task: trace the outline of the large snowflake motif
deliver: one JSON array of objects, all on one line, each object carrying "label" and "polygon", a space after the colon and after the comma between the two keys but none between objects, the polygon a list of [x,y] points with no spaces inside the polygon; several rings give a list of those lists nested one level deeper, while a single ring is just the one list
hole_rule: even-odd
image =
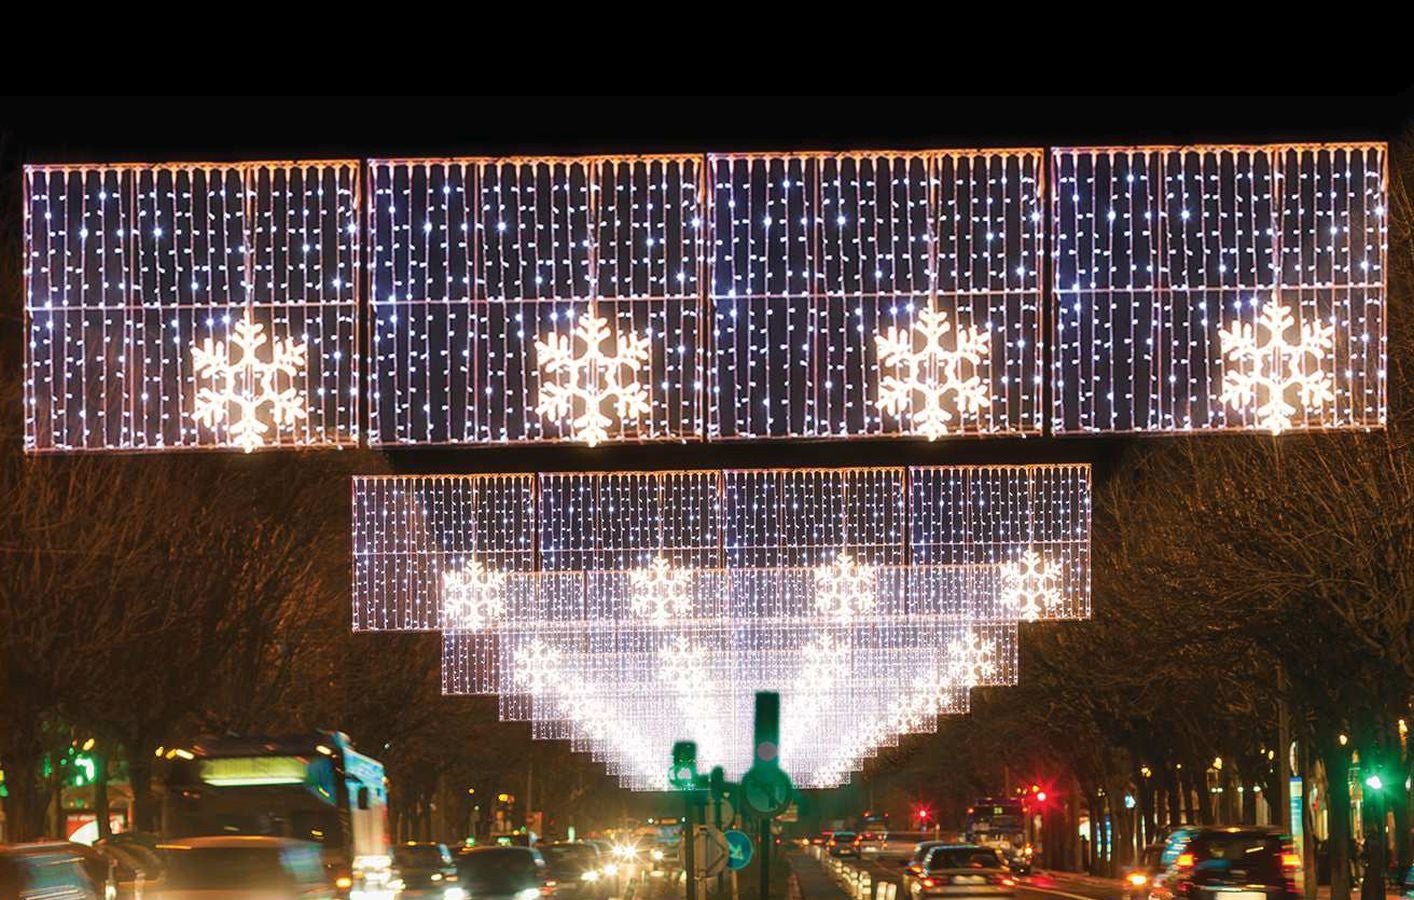
[{"label": "large snowflake motif", "polygon": [[996,643],[974,632],[969,632],[968,636],[952,640],[947,648],[946,670],[947,678],[954,684],[965,685],[969,687],[987,683],[992,679],[997,670]]},{"label": "large snowflake motif", "polygon": [[[1334,324],[1308,321],[1300,327],[1296,343],[1289,342],[1287,335],[1295,325],[1293,310],[1273,298],[1263,306],[1255,325],[1238,322],[1228,329],[1220,329],[1220,349],[1226,361],[1221,402],[1239,410],[1253,410],[1259,426],[1276,435],[1291,427],[1299,403],[1308,413],[1334,401],[1334,386],[1331,374],[1324,369],[1323,362],[1334,346]],[[1258,338],[1259,329],[1265,336]]]},{"label": "large snowflake motif", "polygon": [[663,556],[657,556],[648,567],[630,571],[630,606],[633,613],[659,626],[666,625],[675,620],[689,616],[692,610],[692,572],[674,567]]},{"label": "large snowflake motif", "polygon": [[[259,359],[259,351],[267,342],[263,325],[252,321],[248,313],[235,324],[229,343],[209,337],[190,347],[197,378],[205,382],[197,391],[193,416],[196,422],[210,428],[226,422],[229,439],[248,453],[265,444],[270,425],[261,416],[262,408],[269,407],[269,421],[277,428],[307,418],[304,399],[294,386],[294,380],[306,370],[306,344],[292,339],[275,340],[271,345],[268,360]],[[279,384],[283,379],[289,386],[282,389]]]},{"label": "large snowflake motif", "polygon": [[443,628],[451,630],[480,630],[504,614],[506,602],[505,586],[506,578],[505,573],[484,567],[478,560],[474,560],[461,569],[446,571],[442,573],[442,616]]},{"label": "large snowflake motif", "polygon": [[559,667],[561,655],[559,649],[537,638],[524,646],[515,650],[513,654],[513,678],[516,684],[529,693],[535,695],[540,695],[552,689],[560,678]]},{"label": "large snowflake motif", "polygon": [[571,417],[571,435],[592,447],[608,439],[608,428],[615,423],[612,413],[621,421],[649,414],[651,407],[648,390],[638,379],[640,372],[647,369],[650,361],[650,338],[632,332],[617,338],[608,326],[608,320],[592,311],[581,314],[571,334],[554,334],[547,340],[535,341],[537,366],[545,375],[539,390],[536,410],[539,415],[555,420]]},{"label": "large snowflake motif", "polygon": [[1036,621],[1061,605],[1062,600],[1060,572],[1042,556],[1028,547],[1019,558],[1001,566],[1001,591],[1004,602],[1023,621]]},{"label": "large snowflake motif", "polygon": [[706,654],[702,648],[693,646],[686,636],[677,636],[672,643],[659,652],[659,678],[677,695],[682,696],[689,695],[700,689],[706,678],[705,662]]},{"label": "large snowflake motif", "polygon": [[990,333],[982,328],[961,328],[949,342],[953,328],[947,313],[930,307],[920,310],[911,329],[893,327],[875,337],[880,371],[878,406],[883,412],[899,417],[909,414],[914,432],[932,440],[950,433],[953,422],[965,415],[974,416],[991,402],[989,386],[978,372],[990,356]]},{"label": "large snowflake motif", "polygon": [[817,567],[814,571],[814,600],[817,613],[846,624],[859,616],[873,611],[876,604],[875,567],[857,563],[850,553],[839,553],[833,563]]}]

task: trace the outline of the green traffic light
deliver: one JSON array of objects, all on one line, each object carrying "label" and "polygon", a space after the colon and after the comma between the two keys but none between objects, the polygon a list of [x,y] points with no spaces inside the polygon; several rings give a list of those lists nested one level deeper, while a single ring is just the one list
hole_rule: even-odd
[{"label": "green traffic light", "polygon": [[1374,791],[1381,791],[1383,788],[1383,782],[1381,778],[1378,774],[1372,774],[1365,779],[1365,785]]}]

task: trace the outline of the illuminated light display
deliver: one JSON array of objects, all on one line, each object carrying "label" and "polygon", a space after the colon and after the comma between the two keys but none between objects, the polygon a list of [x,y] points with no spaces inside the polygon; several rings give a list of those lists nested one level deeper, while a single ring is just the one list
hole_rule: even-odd
[{"label": "illuminated light display", "polygon": [[450,630],[477,630],[487,627],[504,615],[506,603],[506,573],[486,568],[479,560],[473,559],[464,568],[444,570],[442,574],[442,628]]},{"label": "illuminated light display", "polygon": [[1230,430],[1267,431],[1380,428],[1386,421],[1387,148],[1384,144],[1282,145],[1055,149],[1052,153],[1052,429],[1055,433]]},{"label": "illuminated light display", "polygon": [[368,162],[371,334],[368,437],[373,444],[650,441],[699,439],[703,432],[704,351],[701,318],[704,224],[701,156],[616,156],[379,160]]},{"label": "illuminated light display", "polygon": [[[361,630],[443,630],[443,689],[452,694],[499,694],[502,717],[530,721],[536,736],[563,739],[596,756],[629,787],[662,789],[673,740],[696,739],[700,757],[736,772],[748,761],[752,697],[760,689],[781,691],[790,772],[803,786],[837,784],[876,749],[965,708],[968,688],[1015,681],[1016,624],[1023,619],[1084,617],[1089,607],[1089,469],[1084,465],[779,470],[775,469],[357,478],[354,485],[354,621]],[[464,572],[496,572],[496,613],[467,617],[457,578]]]},{"label": "illuminated light display", "polygon": [[[24,171],[25,387],[26,450],[31,452],[200,448],[323,447],[351,445],[359,442],[359,162],[291,162],[26,166]],[[247,341],[246,356],[222,356]]]},{"label": "illuminated light display", "polygon": [[[713,385],[708,398],[710,434],[715,438],[816,437],[871,435],[1028,434],[1041,432],[1042,347],[1040,321],[1044,178],[1042,150],[931,150],[927,151],[708,155]],[[953,337],[922,356],[913,347],[913,330],[926,339],[930,329]],[[967,373],[953,368],[965,360]]]},{"label": "illuminated light display", "polygon": [[191,348],[197,379],[202,386],[197,391],[192,419],[212,430],[224,424],[230,441],[248,453],[268,442],[267,433],[272,430],[262,416],[262,410],[269,407],[268,417],[275,429],[292,425],[306,417],[304,398],[293,385],[306,369],[305,344],[287,339],[277,340],[269,347],[267,359],[261,359],[261,349],[267,342],[262,326],[244,315],[236,324],[228,343],[208,337]]}]

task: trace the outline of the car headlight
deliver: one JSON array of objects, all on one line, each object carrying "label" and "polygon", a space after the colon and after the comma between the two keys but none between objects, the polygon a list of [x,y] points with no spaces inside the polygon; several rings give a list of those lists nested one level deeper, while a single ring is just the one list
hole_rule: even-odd
[{"label": "car headlight", "polygon": [[430,880],[434,882],[442,881],[444,877],[442,873],[434,873],[430,876]]},{"label": "car headlight", "polygon": [[634,845],[620,844],[614,846],[613,851],[614,855],[622,859],[631,859],[637,856],[637,849]]},{"label": "car headlight", "polygon": [[443,893],[443,900],[467,900],[468,895],[465,889],[454,886],[445,889]]},{"label": "car headlight", "polygon": [[582,873],[581,877],[582,881],[591,882],[599,880],[599,872],[595,870],[591,869]]},{"label": "car headlight", "polygon": [[663,851],[655,849],[651,852],[651,856],[654,861],[659,861],[663,860],[664,856]]},{"label": "car headlight", "polygon": [[614,863],[609,863],[602,867],[604,874],[611,876],[616,875],[618,871],[618,866]]},{"label": "car headlight", "polygon": [[515,896],[519,900],[536,900],[540,894],[539,890],[534,888],[528,888],[518,891]]}]

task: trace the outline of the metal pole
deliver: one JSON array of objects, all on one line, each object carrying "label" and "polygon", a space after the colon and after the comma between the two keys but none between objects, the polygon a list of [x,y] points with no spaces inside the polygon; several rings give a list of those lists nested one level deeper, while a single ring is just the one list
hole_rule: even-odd
[{"label": "metal pole", "polygon": [[760,900],[769,900],[770,892],[771,821],[770,817],[762,817],[760,821],[760,851],[761,857],[760,880]]},{"label": "metal pole", "polygon": [[695,847],[696,839],[695,806],[693,799],[693,791],[688,790],[684,792],[685,813],[684,818],[683,854],[685,874],[685,897],[689,900],[696,900],[696,871]]}]

